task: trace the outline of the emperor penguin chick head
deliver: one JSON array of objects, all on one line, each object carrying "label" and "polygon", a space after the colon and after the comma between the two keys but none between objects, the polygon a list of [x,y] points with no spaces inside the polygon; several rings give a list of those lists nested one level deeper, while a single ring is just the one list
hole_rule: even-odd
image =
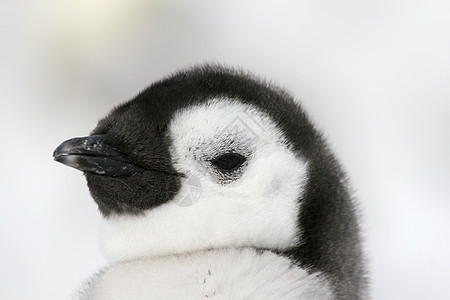
[{"label": "emperor penguin chick head", "polygon": [[179,72],[152,85],[102,119],[90,136],[66,141],[55,150],[55,159],[84,172],[92,195],[103,215],[101,241],[103,252],[111,262],[161,255],[189,253],[199,250],[246,247],[273,251],[289,257],[297,264],[313,272],[320,271],[330,278],[339,295],[360,295],[364,285],[358,224],[352,200],[347,190],[345,175],[317,131],[299,105],[285,91],[259,80],[248,74],[217,66],[202,66]]}]

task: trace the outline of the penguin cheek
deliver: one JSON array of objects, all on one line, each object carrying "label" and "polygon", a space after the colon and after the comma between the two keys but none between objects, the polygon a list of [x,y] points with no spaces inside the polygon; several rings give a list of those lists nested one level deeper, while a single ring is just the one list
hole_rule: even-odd
[{"label": "penguin cheek", "polygon": [[181,186],[179,177],[157,172],[150,171],[124,178],[117,178],[87,173],[86,175],[87,185],[94,200],[97,204],[100,211],[105,217],[112,215],[138,215],[142,214],[147,210],[161,205],[172,199],[178,192]]}]

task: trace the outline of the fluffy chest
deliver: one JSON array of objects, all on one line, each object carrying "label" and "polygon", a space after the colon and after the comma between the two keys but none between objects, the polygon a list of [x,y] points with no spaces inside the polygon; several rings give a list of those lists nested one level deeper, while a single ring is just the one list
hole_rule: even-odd
[{"label": "fluffy chest", "polygon": [[192,253],[187,255],[160,257],[117,263],[102,272],[87,285],[81,298],[82,300],[117,299],[132,299],[136,300],[145,299],[333,299],[330,287],[325,278],[318,273],[309,274],[306,270],[292,265],[289,259],[275,254],[269,251],[262,252],[252,249],[223,249]]}]

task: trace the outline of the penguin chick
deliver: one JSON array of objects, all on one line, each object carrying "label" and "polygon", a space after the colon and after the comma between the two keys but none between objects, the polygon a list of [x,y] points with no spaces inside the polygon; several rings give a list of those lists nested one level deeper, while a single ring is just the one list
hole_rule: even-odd
[{"label": "penguin chick", "polygon": [[131,100],[117,107],[97,125],[90,136],[68,140],[54,151],[55,160],[84,172],[91,194],[103,216],[101,227],[101,248],[110,265],[86,285],[81,299],[366,299],[366,282],[356,210],[348,189],[345,174],[320,135],[302,109],[288,93],[249,74],[219,66],[205,65],[184,70],[153,84]]}]

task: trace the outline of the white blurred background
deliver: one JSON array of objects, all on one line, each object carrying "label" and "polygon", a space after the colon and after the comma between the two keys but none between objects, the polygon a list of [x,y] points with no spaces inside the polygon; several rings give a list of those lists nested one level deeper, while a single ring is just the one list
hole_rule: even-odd
[{"label": "white blurred background", "polygon": [[327,137],[349,173],[363,212],[374,299],[450,299],[450,2],[434,0],[250,1],[149,1],[87,0],[69,1],[47,0],[0,1],[0,93],[1,97],[0,134],[1,179],[0,184],[0,299],[67,299],[82,281],[104,264],[97,243],[99,213],[90,197],[82,173],[52,161],[52,151],[62,140],[87,134],[112,107],[132,97],[153,81],[182,67],[205,61],[219,62],[243,67],[285,86],[301,101]]}]

